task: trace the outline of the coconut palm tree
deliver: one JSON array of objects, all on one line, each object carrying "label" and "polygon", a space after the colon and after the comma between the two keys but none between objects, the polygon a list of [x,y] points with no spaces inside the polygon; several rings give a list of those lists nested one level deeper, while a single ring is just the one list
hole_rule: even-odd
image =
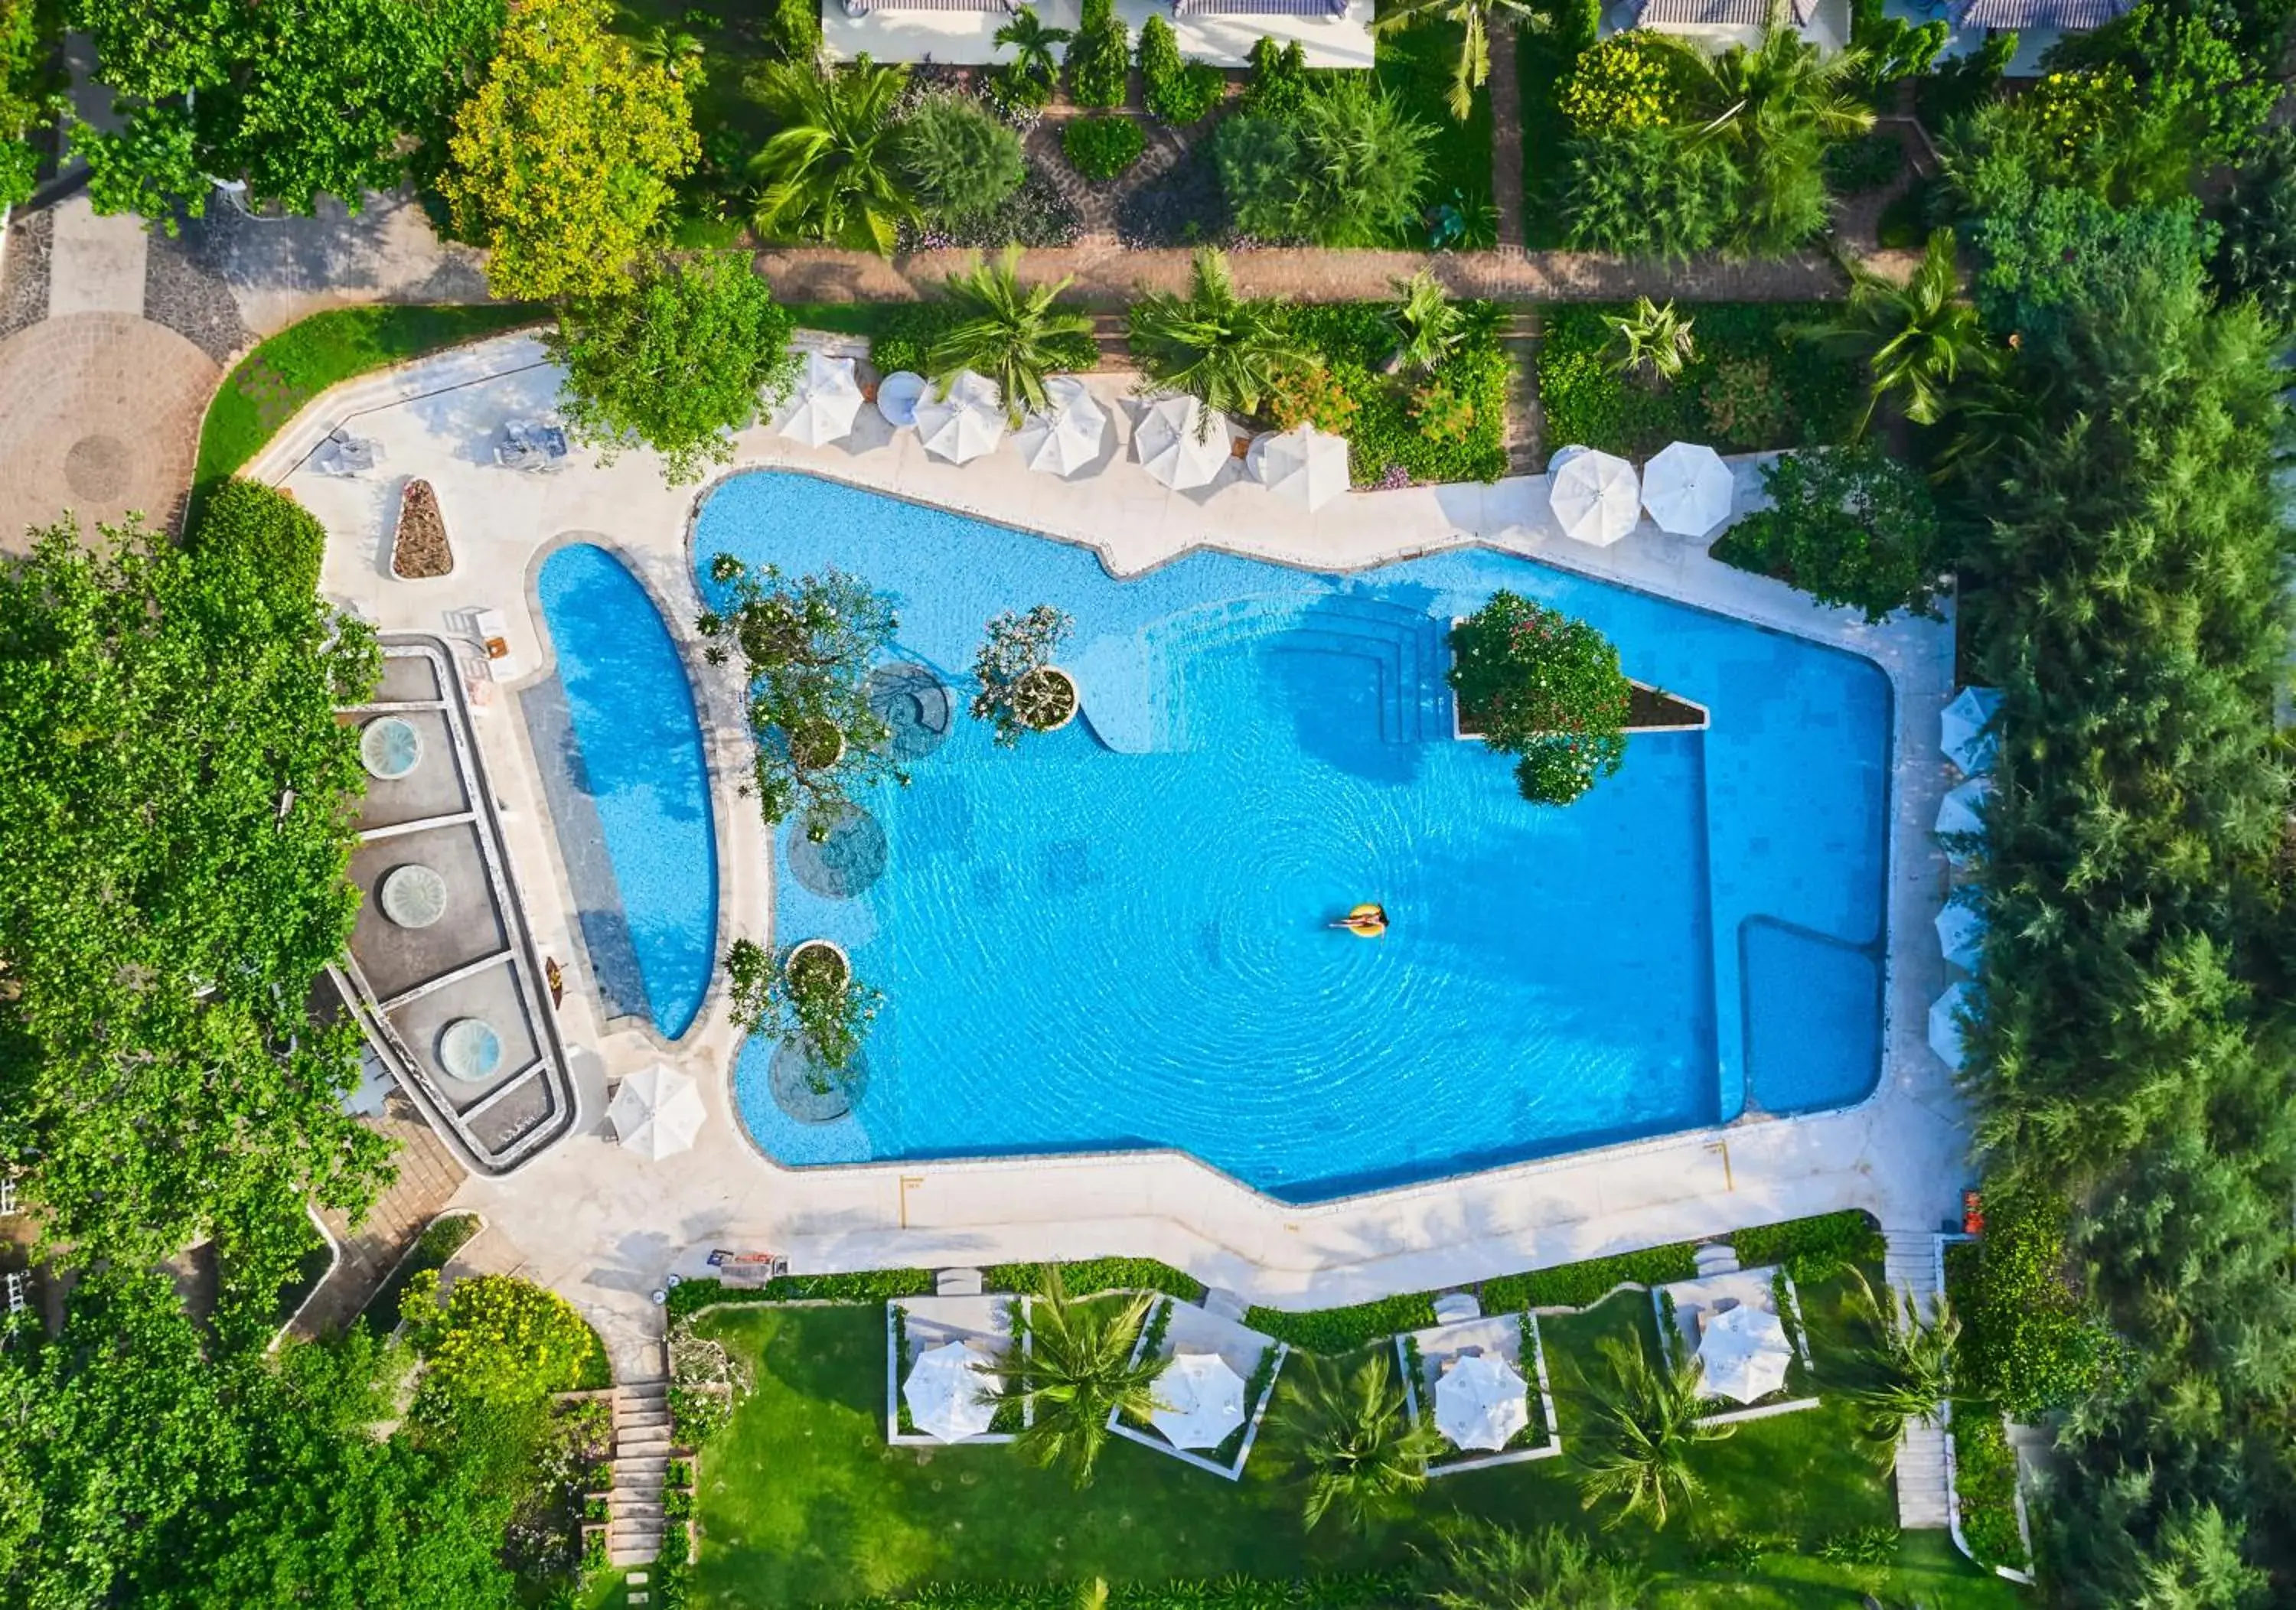
[{"label": "coconut palm tree", "polygon": [[1334,1510],[1351,1531],[1362,1532],[1388,1518],[1426,1483],[1425,1466],[1442,1446],[1431,1427],[1408,1419],[1403,1386],[1395,1375],[1390,1353],[1382,1347],[1368,1355],[1349,1373],[1332,1361],[1303,1354],[1281,1424],[1282,1441],[1308,1475],[1303,1516],[1310,1531]]},{"label": "coconut palm tree", "polygon": [[1648,1506],[1657,1524],[1663,1526],[1670,1505],[1688,1504],[1703,1486],[1689,1465],[1690,1451],[1699,1443],[1727,1438],[1735,1427],[1700,1425],[1704,1408],[1702,1363],[1691,1353],[1665,1368],[1653,1363],[1645,1346],[1611,1336],[1600,1349],[1611,1368],[1611,1383],[1595,1391],[1589,1426],[1578,1440],[1576,1459],[1586,1508],[1609,1498],[1623,1500],[1622,1508],[1606,1524],[1614,1525]]},{"label": "coconut palm tree", "polygon": [[1153,1386],[1168,1361],[1132,1356],[1154,1297],[1147,1293],[1117,1304],[1113,1300],[1078,1302],[1070,1298],[1057,1266],[1048,1271],[1045,1291],[1030,1304],[1029,1325],[1031,1349],[1021,1398],[1030,1417],[1018,1440],[1021,1451],[1040,1464],[1067,1463],[1078,1489],[1089,1485],[1108,1436],[1108,1421],[1117,1410],[1144,1419],[1155,1410]]},{"label": "coconut palm tree", "polygon": [[1192,291],[1185,297],[1166,291],[1151,292],[1134,304],[1128,315],[1128,338],[1152,388],[1193,394],[1210,409],[1247,415],[1255,413],[1289,372],[1312,361],[1291,332],[1283,304],[1238,298],[1224,252],[1208,248],[1195,256]]},{"label": "coconut palm tree", "polygon": [[644,22],[632,16],[638,28],[633,44],[641,61],[664,68],[671,76],[698,86],[704,77],[700,66],[705,49],[701,38],[684,24],[673,21]]},{"label": "coconut palm tree", "polygon": [[1608,321],[1620,335],[1622,349],[1614,364],[1620,372],[1631,375],[1646,373],[1654,380],[1670,380],[1679,376],[1685,363],[1694,355],[1693,319],[1684,318],[1677,313],[1673,299],[1662,306],[1654,305],[1647,296],[1639,296],[1629,315]]},{"label": "coconut palm tree", "polygon": [[1372,24],[1374,34],[1394,32],[1426,22],[1448,22],[1464,29],[1460,52],[1447,107],[1456,119],[1464,122],[1471,114],[1473,93],[1486,83],[1490,74],[1489,40],[1493,30],[1537,21],[1539,14],[1526,0],[1403,0],[1378,16]]},{"label": "coconut palm tree", "polygon": [[767,238],[792,233],[839,246],[892,253],[899,224],[917,211],[897,163],[893,110],[908,84],[906,67],[873,64],[865,55],[840,72],[824,77],[808,64],[774,61],[758,70],[756,94],[781,126],[751,160],[750,172],[760,183],[752,207],[752,225]]},{"label": "coconut palm tree", "polygon": [[1465,335],[1465,316],[1450,299],[1447,291],[1429,270],[1422,269],[1407,281],[1390,281],[1398,299],[1388,308],[1386,316],[1397,337],[1397,346],[1388,363],[1390,370],[1432,371],[1456,348]]},{"label": "coconut palm tree", "polygon": [[971,369],[998,382],[1012,422],[1017,426],[1026,412],[1046,408],[1045,376],[1054,367],[1054,342],[1060,338],[1090,334],[1090,317],[1054,305],[1073,277],[1026,289],[1017,281],[1018,248],[1008,248],[999,263],[981,263],[945,282],[950,298],[966,315],[933,344],[929,356],[936,383],[945,388],[961,370]]},{"label": "coconut palm tree", "polygon": [[1886,1298],[1875,1294],[1862,1271],[1853,1270],[1857,1283],[1850,1295],[1851,1306],[1875,1328],[1877,1341],[1863,1353],[1873,1377],[1849,1393],[1865,1412],[1865,1429],[1870,1437],[1887,1447],[1893,1465],[1901,1434],[1907,1424],[1931,1421],[1953,1393],[1956,1354],[1961,1326],[1943,1289],[1935,1294],[1931,1317],[1924,1321],[1911,1289],[1893,1289]]},{"label": "coconut palm tree", "polygon": [[1054,48],[1073,37],[1071,30],[1046,26],[1032,5],[1023,5],[992,35],[995,45],[1013,46],[1015,53],[1006,69],[1015,78],[1029,78],[1048,86],[1057,80],[1059,63]]},{"label": "coconut palm tree", "polygon": [[1424,1600],[1437,1610],[1638,1610],[1645,1602],[1646,1579],[1633,1566],[1603,1557],[1586,1541],[1558,1527],[1544,1527],[1528,1534],[1505,1526],[1484,1524],[1462,1526],[1447,1535],[1441,1554],[1427,1560],[1421,1573]]},{"label": "coconut palm tree", "polygon": [[1870,372],[1869,400],[1857,429],[1862,435],[1882,400],[1896,396],[1906,419],[1923,425],[1936,424],[1954,404],[1953,390],[1965,373],[1976,379],[1989,376],[2000,368],[2004,356],[1983,328],[1975,307],[1960,297],[1955,235],[1949,228],[1931,232],[1921,264],[1903,286],[1856,265],[1852,266],[1854,287],[1841,315],[1812,327],[1811,336],[1863,357]]},{"label": "coconut palm tree", "polygon": [[1720,145],[1733,157],[1742,181],[1736,205],[1735,245],[1756,254],[1788,250],[1825,226],[1830,205],[1821,169],[1826,141],[1865,132],[1874,125],[1874,113],[1859,94],[1866,57],[1858,48],[1824,56],[1790,28],[1772,26],[1755,46],[1735,45],[1716,56],[1683,53],[1695,78],[1693,100],[1702,120],[1689,135],[1694,143]]}]

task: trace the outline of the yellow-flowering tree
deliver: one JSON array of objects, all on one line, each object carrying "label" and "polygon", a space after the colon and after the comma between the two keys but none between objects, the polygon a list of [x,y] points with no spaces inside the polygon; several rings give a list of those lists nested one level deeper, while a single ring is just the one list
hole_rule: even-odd
[{"label": "yellow-flowering tree", "polygon": [[497,297],[525,300],[599,295],[614,290],[623,269],[647,242],[673,196],[672,182],[693,168],[700,153],[684,86],[667,67],[643,61],[630,43],[610,31],[614,12],[603,0],[516,0],[487,80],[457,117],[449,166],[439,180],[458,234],[488,248],[488,284]]},{"label": "yellow-flowering tree", "polygon": [[402,1299],[401,1314],[426,1367],[425,1390],[458,1403],[505,1405],[538,1400],[552,1392],[575,1388],[594,1342],[588,1325],[565,1299],[529,1282],[505,1276],[482,1275],[458,1280],[443,1307],[439,1301],[437,1271],[430,1270],[411,1279]]}]

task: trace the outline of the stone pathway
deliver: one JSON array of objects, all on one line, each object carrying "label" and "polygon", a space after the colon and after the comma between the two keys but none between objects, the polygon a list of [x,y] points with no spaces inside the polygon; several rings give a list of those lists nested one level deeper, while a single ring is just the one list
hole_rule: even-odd
[{"label": "stone pathway", "polygon": [[1514,28],[1500,26],[1491,29],[1488,47],[1490,65],[1489,87],[1493,115],[1492,184],[1498,217],[1497,242],[1502,249],[1521,249],[1526,242],[1524,190],[1524,155]]},{"label": "stone pathway", "polygon": [[[1908,1423],[1901,1436],[1895,1475],[1901,1530],[1942,1529],[1948,1526],[1949,1501],[1946,1473],[1945,1433],[1934,1423]],[[1885,1236],[1885,1277],[1890,1293],[1910,1288],[1924,1314],[1931,1311],[1937,1291],[1934,1237],[1925,1232],[1890,1230]]]},{"label": "stone pathway", "polygon": [[397,1176],[355,1233],[340,1212],[325,1212],[321,1216],[343,1249],[340,1264],[316,1293],[295,1323],[296,1334],[309,1336],[341,1329],[356,1317],[423,1230],[447,1206],[464,1179],[464,1171],[427,1124],[417,1118],[387,1116],[372,1123],[400,1144],[395,1158]]},{"label": "stone pathway", "polygon": [[1504,442],[1510,474],[1529,474],[1543,468],[1546,456],[1544,435],[1545,420],[1538,395],[1537,357],[1542,331],[1537,309],[1524,308],[1513,312],[1500,327],[1500,340],[1510,364],[1508,406]]}]

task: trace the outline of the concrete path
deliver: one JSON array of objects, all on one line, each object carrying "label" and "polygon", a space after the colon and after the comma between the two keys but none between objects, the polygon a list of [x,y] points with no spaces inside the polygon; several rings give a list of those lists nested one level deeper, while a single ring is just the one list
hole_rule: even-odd
[{"label": "concrete path", "polygon": [[343,1249],[340,1262],[295,1320],[295,1333],[308,1337],[340,1330],[365,1306],[402,1257],[434,1218],[447,1206],[464,1179],[464,1170],[429,1125],[418,1118],[385,1117],[373,1125],[398,1142],[395,1178],[355,1231],[341,1213],[328,1210],[321,1216]]},{"label": "concrete path", "polygon": [[[1948,1525],[1950,1500],[1947,1475],[1945,1431],[1936,1422],[1908,1423],[1901,1435],[1894,1477],[1902,1530],[1944,1529]],[[1911,1291],[1924,1315],[1932,1312],[1937,1292],[1935,1235],[1911,1230],[1891,1230],[1886,1238],[1885,1276],[1888,1296],[1901,1289]]]}]

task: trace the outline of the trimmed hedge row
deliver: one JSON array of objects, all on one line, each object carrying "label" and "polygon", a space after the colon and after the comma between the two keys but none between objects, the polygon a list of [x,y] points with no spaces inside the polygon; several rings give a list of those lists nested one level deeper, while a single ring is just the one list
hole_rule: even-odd
[{"label": "trimmed hedge row", "polygon": [[757,1287],[727,1287],[716,1279],[689,1279],[669,1288],[665,1307],[672,1320],[713,1304],[790,1302],[805,1300],[861,1303],[878,1303],[931,1294],[935,1290],[935,1272],[922,1269],[895,1269],[838,1274],[777,1277]]},{"label": "trimmed hedge row", "polygon": [[1884,1240],[1876,1222],[1863,1211],[1852,1209],[1739,1231],[1731,1238],[1740,1263],[1748,1268],[1782,1263],[1798,1284],[1813,1284],[1853,1265],[1881,1261],[1885,1253]]},{"label": "trimmed hedge row", "polygon": [[[1256,1579],[1239,1576],[1138,1584],[1111,1584],[1106,1603],[1121,1610],[1379,1610],[1405,1603],[1411,1590],[1410,1580],[1398,1573],[1366,1573],[1300,1578]],[[928,1585],[909,1597],[841,1602],[837,1610],[1071,1610],[1079,1601],[1078,1585],[1070,1582],[1041,1584],[959,1583]]]},{"label": "trimmed hedge row", "polygon": [[1621,1282],[1652,1286],[1693,1278],[1696,1272],[1693,1242],[1679,1242],[1494,1279],[1482,1284],[1480,1296],[1486,1312],[1495,1312],[1550,1307],[1581,1308],[1595,1303]]},{"label": "trimmed hedge row", "polygon": [[1253,1305],[1247,1311],[1243,1322],[1247,1327],[1297,1347],[1324,1353],[1343,1353],[1400,1332],[1431,1327],[1436,1323],[1431,1294],[1423,1292],[1389,1297],[1351,1306],[1300,1312]]},{"label": "trimmed hedge row", "polygon": [[[1075,1261],[1060,1265],[1066,1291],[1074,1297],[1114,1289],[1157,1291],[1193,1304],[1201,1301],[1208,1289],[1202,1281],[1172,1266],[1154,1259],[1110,1257]],[[994,1264],[983,1270],[984,1285],[992,1291],[1042,1294],[1046,1272],[1053,1265],[1044,1263]]]}]

